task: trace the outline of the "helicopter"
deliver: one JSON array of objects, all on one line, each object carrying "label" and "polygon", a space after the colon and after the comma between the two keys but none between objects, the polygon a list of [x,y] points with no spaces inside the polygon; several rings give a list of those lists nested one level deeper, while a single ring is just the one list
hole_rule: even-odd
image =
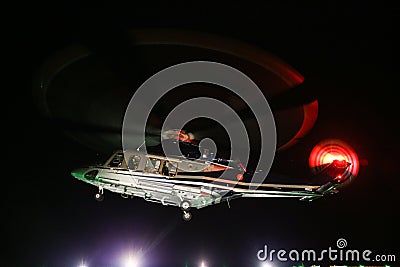
[{"label": "helicopter", "polygon": [[103,201],[105,190],[120,194],[125,198],[140,197],[147,201],[155,202],[167,206],[177,206],[183,211],[183,220],[188,221],[192,219],[192,209],[198,209],[225,202],[229,204],[231,200],[241,198],[290,197],[309,202],[325,196],[336,194],[340,191],[336,189],[354,177],[358,170],[358,160],[354,152],[342,142],[335,140],[318,144],[312,151],[309,160],[316,177],[325,182],[321,184],[265,183],[256,185],[246,181],[253,173],[245,168],[238,160],[228,160],[221,158],[214,158],[210,151],[188,141],[186,135],[180,133],[177,138],[169,142],[178,143],[183,149],[185,155],[177,156],[164,156],[158,153],[150,153],[144,152],[139,149],[131,151],[125,150],[116,150],[104,163],[73,169],[70,174],[77,179],[97,187],[98,191],[95,195],[96,201]]},{"label": "helicopter", "polygon": [[[309,164],[316,179],[315,183],[296,184],[292,182],[273,182],[269,174],[265,179],[271,183],[252,184],[251,177],[260,172],[227,157],[219,157],[193,143],[191,135],[173,130],[166,133],[168,139],[188,149],[184,155],[166,156],[161,153],[140,151],[134,148],[130,150],[117,150],[121,145],[123,124],[121,120],[124,116],[128,102],[137,91],[138,85],[168,65],[198,62],[211,62],[231,66],[238,70],[245,70],[264,97],[271,109],[277,130],[276,152],[284,151],[303,139],[316,122],[318,114],[318,101],[316,95],[321,85],[310,79],[304,85],[304,77],[295,69],[280,59],[258,47],[225,37],[197,32],[168,29],[132,29],[124,33],[110,36],[96,35],[89,41],[81,40],[62,49],[48,58],[34,76],[34,97],[36,105],[46,122],[62,130],[68,137],[97,152],[103,153],[113,151],[107,161],[72,170],[72,176],[98,188],[95,198],[103,201],[105,191],[118,193],[125,197],[139,197],[166,205],[176,206],[182,208],[184,221],[192,218],[191,209],[197,209],[243,197],[294,197],[304,201],[310,201],[339,192],[337,188],[357,175],[359,165],[357,156],[349,146],[335,140],[317,145],[310,155]],[[170,112],[181,103],[194,98],[207,97],[226,103],[251,131],[247,131],[251,146],[256,152],[261,146],[256,118],[247,104],[239,95],[230,93],[225,87],[208,82],[190,82],[181,85],[168,92],[168,96],[156,102],[146,123],[146,146],[158,146],[160,142],[160,128]],[[208,138],[216,141],[225,151],[229,150],[229,141],[222,127],[208,119],[196,119],[183,126],[188,128],[199,141]],[[134,124],[131,134],[140,136],[133,145],[141,144],[143,131],[137,132]]]}]

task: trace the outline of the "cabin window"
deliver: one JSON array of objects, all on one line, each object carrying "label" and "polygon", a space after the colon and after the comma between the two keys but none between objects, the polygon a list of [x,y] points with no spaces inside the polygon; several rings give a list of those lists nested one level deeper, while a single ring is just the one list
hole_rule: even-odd
[{"label": "cabin window", "polygon": [[108,166],[111,167],[118,168],[122,167],[122,166],[124,159],[124,154],[122,153],[118,153],[118,155],[117,153],[109,163]]},{"label": "cabin window", "polygon": [[128,163],[129,169],[133,170],[137,170],[139,166],[141,158],[140,156],[136,155],[135,155],[130,158]]},{"label": "cabin window", "polygon": [[84,174],[84,178],[85,178],[89,180],[94,180],[96,177],[99,171],[97,170],[94,170],[90,171]]},{"label": "cabin window", "polygon": [[161,160],[159,159],[152,158],[148,158],[146,162],[145,171],[146,172],[151,173],[155,173],[153,174],[159,173],[160,166],[161,164]]},{"label": "cabin window", "polygon": [[163,175],[172,177],[176,175],[177,173],[177,163],[174,162],[164,161],[163,167],[161,171],[162,176]]}]

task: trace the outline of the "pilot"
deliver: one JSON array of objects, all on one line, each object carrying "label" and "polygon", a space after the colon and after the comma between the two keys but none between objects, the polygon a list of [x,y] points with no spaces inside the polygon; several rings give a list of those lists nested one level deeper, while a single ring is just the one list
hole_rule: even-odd
[{"label": "pilot", "polygon": [[166,163],[163,165],[162,171],[162,175],[169,176],[169,170]]}]

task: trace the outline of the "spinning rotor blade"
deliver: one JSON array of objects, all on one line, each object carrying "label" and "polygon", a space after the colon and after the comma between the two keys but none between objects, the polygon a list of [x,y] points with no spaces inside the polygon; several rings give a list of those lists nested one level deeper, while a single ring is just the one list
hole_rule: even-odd
[{"label": "spinning rotor blade", "polygon": [[[303,86],[303,77],[295,70],[285,63],[261,49],[233,40],[207,34],[166,30],[138,30],[134,31],[117,31],[99,32],[90,38],[81,40],[84,45],[71,46],[46,61],[38,73],[34,91],[36,102],[45,118],[60,126],[70,136],[95,150],[108,151],[120,148],[123,117],[127,106],[136,89],[147,79],[162,69],[179,63],[191,61],[217,61],[231,66],[246,73],[258,86],[265,96],[274,114],[278,136],[278,148],[285,148],[291,146],[311,129],[318,113],[313,86],[306,81]],[[173,107],[188,98],[201,96],[218,97],[214,85],[206,84],[191,84],[183,88],[183,92],[161,99],[149,117],[146,128],[146,145],[158,145],[161,139],[161,129],[164,120]],[[219,128],[208,122],[197,120],[184,129],[193,134],[192,139],[200,140],[205,137],[210,137],[217,142],[224,142],[220,136]],[[257,125],[250,109],[233,97],[226,103],[238,113],[245,124],[253,131]],[[131,129],[130,135],[141,137],[140,129]],[[227,95],[219,94],[223,101]]]}]

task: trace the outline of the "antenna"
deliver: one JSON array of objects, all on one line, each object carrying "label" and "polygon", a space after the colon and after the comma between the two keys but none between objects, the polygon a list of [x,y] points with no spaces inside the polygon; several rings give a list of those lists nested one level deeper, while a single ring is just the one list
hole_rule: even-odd
[{"label": "antenna", "polygon": [[139,151],[141,147],[145,144],[146,141],[145,141],[135,150]]}]

